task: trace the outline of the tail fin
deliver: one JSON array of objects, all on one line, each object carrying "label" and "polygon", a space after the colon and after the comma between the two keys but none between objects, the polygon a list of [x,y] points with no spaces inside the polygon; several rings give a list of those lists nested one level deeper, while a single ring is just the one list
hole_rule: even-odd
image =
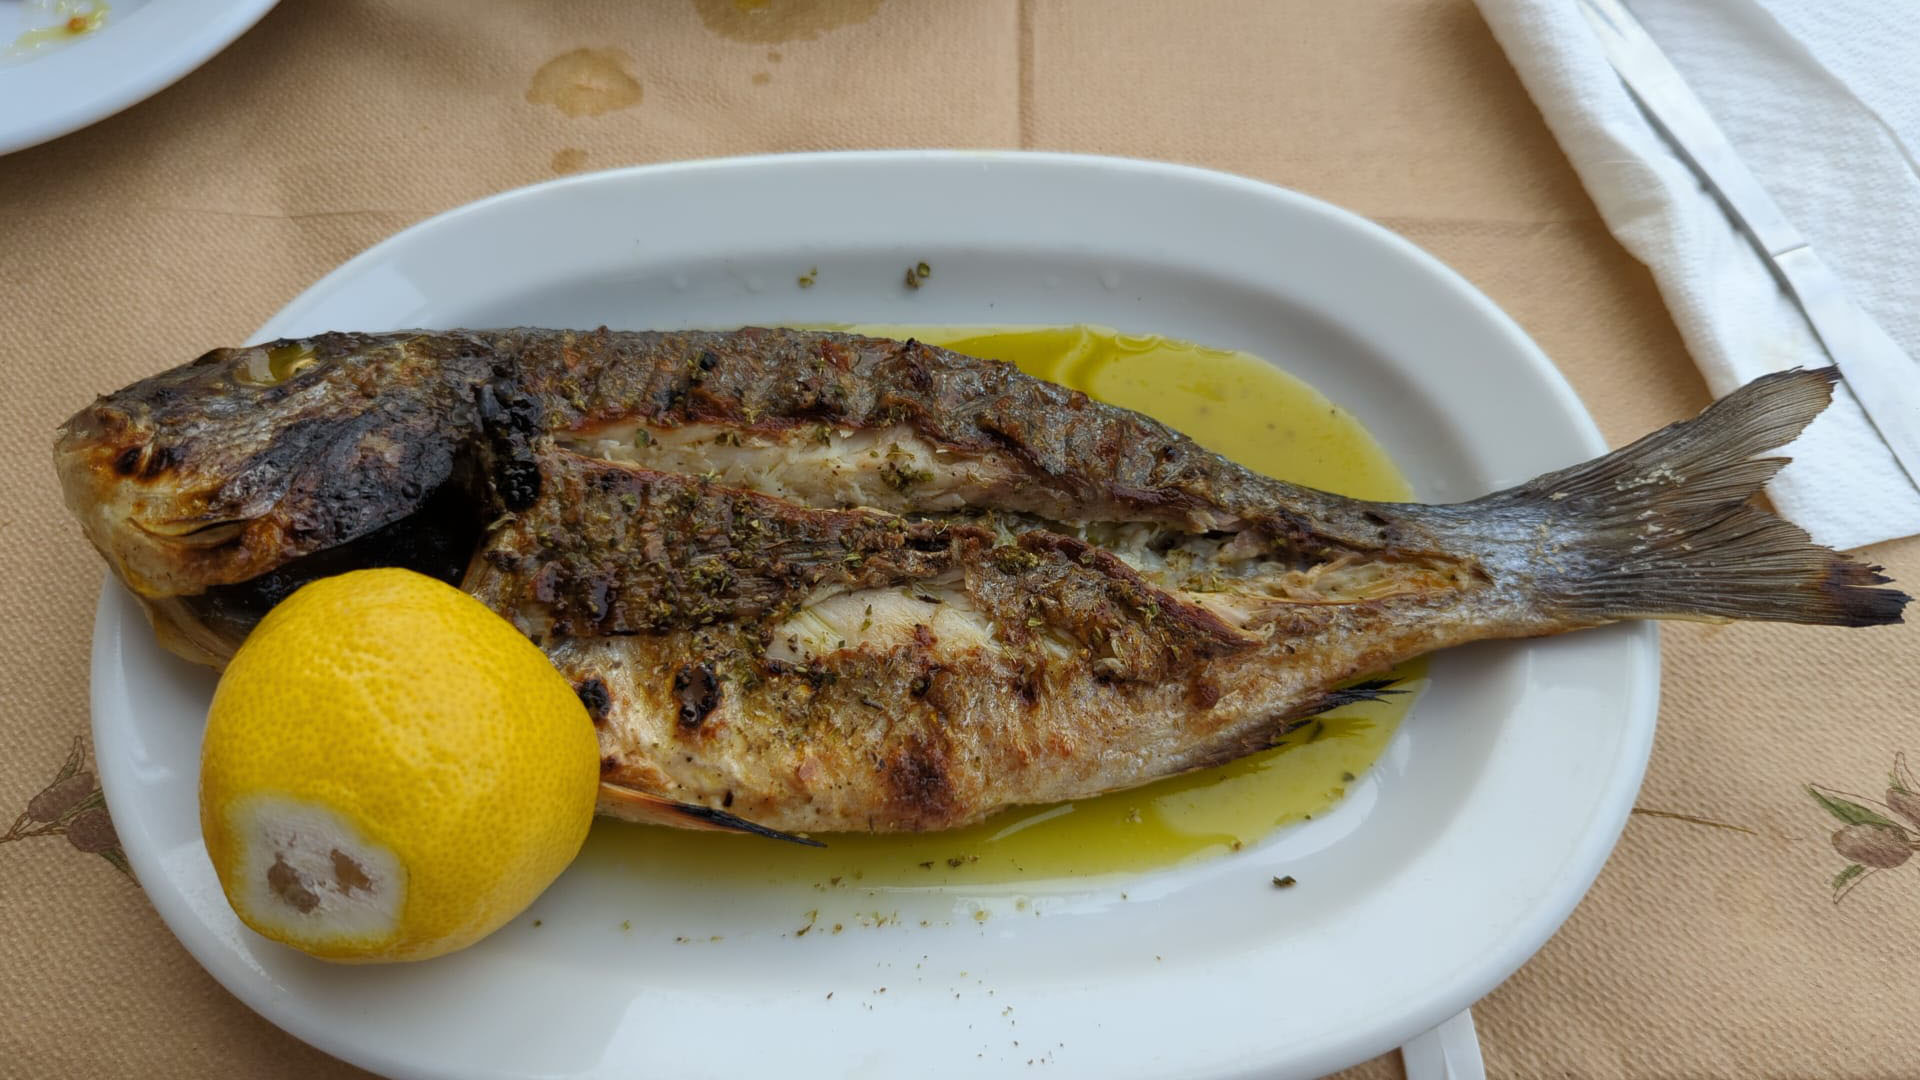
[{"label": "tail fin", "polygon": [[1602,622],[1625,618],[1740,619],[1846,626],[1899,623],[1907,594],[1873,587],[1887,582],[1879,567],[1860,564],[1814,543],[1803,530],[1748,502],[1789,459],[1759,456],[1794,439],[1828,404],[1838,375],[1830,368],[1771,373],[1737,390],[1692,419],[1675,423],[1611,454],[1458,507],[1461,524],[1492,543],[1503,570],[1528,583],[1545,615],[1577,622]]}]

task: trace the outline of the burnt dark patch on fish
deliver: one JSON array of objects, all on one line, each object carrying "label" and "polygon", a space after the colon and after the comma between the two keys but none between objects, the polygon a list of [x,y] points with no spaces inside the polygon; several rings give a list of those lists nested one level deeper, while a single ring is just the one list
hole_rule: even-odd
[{"label": "burnt dark patch on fish", "polygon": [[1864,627],[1900,622],[1907,599],[1904,593],[1872,587],[1892,582],[1877,565],[1842,564],[1829,567],[1826,580],[1818,587],[1825,607],[1837,613],[1837,626]]},{"label": "burnt dark patch on fish", "polygon": [[199,594],[184,599],[185,605],[208,622],[218,624],[238,641],[276,604],[310,581],[370,566],[400,567],[458,586],[483,532],[468,495],[456,486],[443,486],[426,499],[413,514],[338,545],[292,560],[267,573],[230,585],[211,585]]},{"label": "burnt dark patch on fish", "polygon": [[697,731],[706,719],[721,702],[721,685],[713,670],[705,665],[689,665],[678,670],[673,677],[673,693],[678,706],[677,723],[681,730],[688,732]]},{"label": "burnt dark patch on fish", "polygon": [[1042,679],[1039,670],[1028,670],[1022,672],[1015,681],[1015,688],[1020,702],[1029,709],[1036,707],[1041,699]]},{"label": "burnt dark patch on fish", "polygon": [[1203,675],[1197,674],[1189,680],[1188,697],[1195,707],[1201,710],[1211,709],[1221,698],[1221,690],[1217,683]]},{"label": "burnt dark patch on fish", "polygon": [[[916,738],[897,748],[882,766],[883,779],[891,792],[893,805],[907,823],[926,822],[937,828],[951,817],[955,793],[949,773],[948,756],[944,748],[928,739]],[[924,827],[909,823],[908,828]]]},{"label": "burnt dark patch on fish", "polygon": [[612,704],[611,695],[604,680],[596,676],[583,679],[574,684],[575,691],[595,726],[602,726],[606,723]]},{"label": "burnt dark patch on fish", "polygon": [[540,466],[533,448],[536,439],[542,434],[540,404],[522,391],[511,370],[502,370],[476,390],[476,404],[489,455],[488,474],[494,494],[503,509],[510,512],[521,512],[533,506],[540,495]]}]

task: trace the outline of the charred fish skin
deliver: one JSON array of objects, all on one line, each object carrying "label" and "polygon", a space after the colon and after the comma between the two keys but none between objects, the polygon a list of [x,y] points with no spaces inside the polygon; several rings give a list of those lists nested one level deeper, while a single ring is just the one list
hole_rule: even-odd
[{"label": "charred fish skin", "polygon": [[214,586],[249,580],[299,557],[349,542],[409,514],[450,477],[477,421],[470,386],[479,379],[487,356],[483,342],[416,335],[329,334],[301,341],[211,351],[191,363],[142,380],[81,410],[60,429],[54,452],[67,504],[116,573],[142,596],[192,595]]},{"label": "charred fish skin", "polygon": [[[517,330],[325,336],[217,354],[102,399],[64,429],[56,455],[75,515],[178,652],[219,664],[263,610],[306,576],[398,560],[455,581],[526,631],[592,702],[603,749],[604,812],[691,827],[795,832],[928,830],[967,824],[1009,805],[1074,799],[1233,759],[1271,745],[1305,717],[1380,687],[1354,683],[1426,651],[1474,640],[1547,634],[1629,618],[1751,618],[1858,626],[1898,621],[1906,599],[1869,568],[1812,545],[1800,530],[1746,503],[1782,462],[1762,455],[1793,438],[1829,400],[1831,372],[1772,375],[1621,452],[1453,507],[1359,502],[1268,479],[1231,464],[1154,421],[992,363],[909,342],[783,330],[637,333]],[[168,456],[168,468],[115,469],[130,450]],[[231,531],[193,542],[209,516]]]}]

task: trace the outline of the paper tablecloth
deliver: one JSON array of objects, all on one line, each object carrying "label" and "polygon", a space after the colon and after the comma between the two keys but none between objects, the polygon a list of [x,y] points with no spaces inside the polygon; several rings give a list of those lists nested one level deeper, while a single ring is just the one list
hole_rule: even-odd
[{"label": "paper tablecloth", "polygon": [[[1702,408],[1708,398],[1645,272],[1611,238],[1468,0],[1106,2],[1102,0],[667,0],[490,4],[289,0],[223,54],[172,88],[93,128],[0,160],[0,410],[0,606],[14,625],[0,679],[0,861],[0,1076],[353,1076],[355,1071],[286,1036],[233,1000],[173,941],[118,860],[110,827],[89,801],[87,639],[103,570],[60,507],[49,459],[53,427],[93,395],[245,335],[318,276],[389,233],[447,207],[571,170],[742,152],[915,146],[1028,147],[1157,157],[1223,168],[1303,190],[1383,222],[1452,264],[1515,316],[1559,364],[1615,443]],[[1595,889],[1545,950],[1475,1010],[1492,1074],[1515,1077],[1907,1077],[1920,1063],[1920,860],[1865,877],[1837,904],[1830,881],[1846,864],[1827,839],[1838,823],[1806,793],[1808,783],[1880,798],[1897,752],[1920,756],[1920,632],[1678,626],[1667,632],[1660,732],[1640,807]],[[1905,582],[1920,582],[1920,540],[1868,550]],[[601,68],[584,91],[549,64],[579,49]],[[1357,1068],[1355,1077],[1399,1076],[1391,1055]]]}]

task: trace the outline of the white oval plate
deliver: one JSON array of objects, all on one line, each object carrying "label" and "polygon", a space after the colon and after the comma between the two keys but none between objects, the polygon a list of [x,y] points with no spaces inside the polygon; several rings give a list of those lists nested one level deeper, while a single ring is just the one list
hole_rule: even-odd
[{"label": "white oval plate", "polygon": [[[1596,875],[1625,821],[1649,751],[1657,698],[1657,639],[1651,626],[1623,626],[1536,642],[1472,646],[1435,657],[1428,690],[1379,763],[1337,810],[1235,855],[1159,874],[981,896],[910,892],[843,902],[901,911],[898,924],[793,937],[806,912],[837,902],[801,883],[746,889],[642,877],[605,858],[579,862],[521,919],[471,950],[429,963],[389,968],[331,967],[265,941],[240,926],[222,898],[198,833],[195,788],[200,727],[214,679],[160,651],[130,598],[113,586],[102,595],[94,652],[95,729],[103,782],[126,852],[163,918],[201,963],[240,998],[291,1033],[358,1065],[397,1076],[996,1076],[1031,1059],[1061,1076],[1313,1076],[1383,1052],[1467,1006],[1511,973],[1559,926]],[[1462,279],[1393,234],[1318,201],[1241,178],[1161,164],[1053,155],[913,152],[756,158],[657,166],[564,179],[484,200],[404,231],[327,276],[261,329],[258,339],[326,330],[510,325],[639,328],[797,323],[1098,323],[1248,350],[1282,364],[1359,414],[1430,501],[1456,501],[1601,452],[1604,443],[1568,386],[1522,331]],[[934,273],[921,290],[903,287],[904,268],[925,260]]]},{"label": "white oval plate", "polygon": [[274,6],[276,0],[113,0],[106,20],[100,29],[67,42],[48,44],[18,57],[7,55],[23,30],[46,24],[42,14],[17,1],[0,4],[0,155],[29,147],[97,122],[143,100],[190,73],[246,31]]}]

